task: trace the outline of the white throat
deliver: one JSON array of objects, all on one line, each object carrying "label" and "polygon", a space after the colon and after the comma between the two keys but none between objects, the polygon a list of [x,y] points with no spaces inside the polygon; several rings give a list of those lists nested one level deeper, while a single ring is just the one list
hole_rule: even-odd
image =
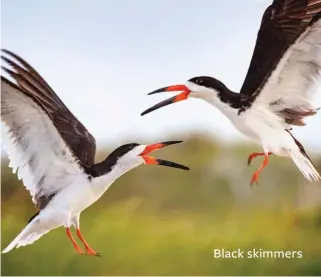
[{"label": "white throat", "polygon": [[121,176],[130,170],[144,163],[144,159],[138,154],[142,153],[146,146],[147,145],[139,145],[118,159],[117,161],[110,171],[103,175],[95,178],[93,179],[96,185],[96,186],[105,191],[109,188],[112,183]]},{"label": "white throat", "polygon": [[132,163],[120,164],[116,164],[111,171],[110,171],[104,175],[94,178],[93,177],[92,183],[95,187],[95,189],[102,190],[102,193],[106,191],[111,185],[112,183],[124,174],[130,170],[138,166],[143,163],[143,159],[137,159],[137,160],[130,162]]},{"label": "white throat", "polygon": [[201,99],[205,101],[215,107],[219,110],[227,117],[231,119],[236,116],[237,116],[237,109],[231,108],[228,104],[221,101],[218,96],[218,91],[217,91],[213,89],[200,86],[194,83],[189,82],[185,85],[193,92],[190,93],[190,97]]},{"label": "white throat", "polygon": [[144,163],[144,159],[138,154],[142,153],[146,146],[147,145],[139,145],[118,159],[117,161],[110,171],[103,175],[92,179],[93,190],[95,190],[97,194],[103,194],[111,185],[114,181],[130,170]]}]

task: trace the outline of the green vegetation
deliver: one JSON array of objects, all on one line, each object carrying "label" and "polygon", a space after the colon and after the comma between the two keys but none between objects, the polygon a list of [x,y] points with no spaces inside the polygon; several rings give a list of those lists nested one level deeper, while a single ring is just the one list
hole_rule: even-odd
[{"label": "green vegetation", "polygon": [[[32,245],[14,250],[2,256],[2,275],[321,275],[321,190],[320,183],[308,183],[289,159],[274,156],[270,157],[271,164],[262,173],[259,187],[250,187],[249,182],[253,172],[263,159],[258,157],[249,168],[247,164],[247,156],[260,148],[252,145],[225,145],[210,138],[199,135],[185,139],[186,143],[160,151],[158,156],[190,166],[191,170],[187,172],[155,166],[141,166],[118,179],[100,200],[82,213],[81,222],[82,231],[87,241],[102,255],[98,258],[80,256],[75,252],[62,227],[50,232]],[[2,250],[20,232],[35,211],[28,194],[7,165],[6,159],[2,163]],[[266,250],[302,251],[303,258],[257,259],[213,259],[213,250],[218,248],[250,250],[254,248]],[[318,170],[321,171],[321,155],[312,157]],[[101,158],[108,152],[99,154]],[[182,138],[178,136],[172,139]]]}]

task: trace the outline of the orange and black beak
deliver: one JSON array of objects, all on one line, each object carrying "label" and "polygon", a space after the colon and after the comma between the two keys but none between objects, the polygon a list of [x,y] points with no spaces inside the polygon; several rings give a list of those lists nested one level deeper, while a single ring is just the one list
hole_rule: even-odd
[{"label": "orange and black beak", "polygon": [[142,116],[155,110],[168,105],[187,99],[191,91],[184,85],[173,85],[175,86],[170,86],[161,88],[154,91],[148,94],[149,95],[150,95],[162,92],[171,92],[182,91],[181,93],[173,97],[163,101],[159,103],[144,111],[141,115]]},{"label": "orange and black beak", "polygon": [[180,143],[183,141],[167,141],[169,142],[165,142],[148,145],[140,155],[144,160],[145,162],[145,164],[160,165],[176,168],[184,170],[189,170],[189,168],[183,165],[179,164],[173,162],[155,158],[147,155],[153,151],[157,150],[170,145]]}]

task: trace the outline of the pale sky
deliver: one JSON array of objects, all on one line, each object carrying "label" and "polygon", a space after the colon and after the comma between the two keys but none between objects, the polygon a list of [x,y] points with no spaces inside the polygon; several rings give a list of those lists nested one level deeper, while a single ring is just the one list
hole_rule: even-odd
[{"label": "pale sky", "polygon": [[[273,1],[263,0],[134,0],[67,0],[2,0],[1,28],[2,38],[1,47],[15,52],[29,62],[42,75],[70,109],[97,139],[98,147],[105,144],[137,137],[144,138],[144,142],[153,142],[157,139],[165,139],[180,130],[188,133],[199,130],[214,134],[225,140],[245,139],[220,112],[206,103],[199,100],[189,100],[161,109],[141,118],[140,113],[157,102],[173,95],[170,94],[147,96],[148,92],[167,85],[183,83],[192,77],[202,75],[212,76],[221,80],[232,90],[239,91],[248,68],[261,18],[265,8]],[[307,120],[308,126],[295,129],[295,136],[312,152],[316,146],[321,151],[321,113]],[[321,90],[315,101],[317,106],[321,106]]]}]

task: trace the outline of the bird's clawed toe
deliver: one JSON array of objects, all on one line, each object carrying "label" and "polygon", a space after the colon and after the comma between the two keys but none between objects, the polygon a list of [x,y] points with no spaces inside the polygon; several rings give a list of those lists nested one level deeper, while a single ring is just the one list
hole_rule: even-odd
[{"label": "bird's clawed toe", "polygon": [[87,249],[86,249],[88,257],[89,256],[94,256],[98,257],[101,255],[99,253],[90,248],[89,248]]},{"label": "bird's clawed toe", "polygon": [[253,175],[251,181],[251,185],[255,184],[254,183],[258,186],[259,185],[258,180],[259,182],[259,171],[256,171]]}]

